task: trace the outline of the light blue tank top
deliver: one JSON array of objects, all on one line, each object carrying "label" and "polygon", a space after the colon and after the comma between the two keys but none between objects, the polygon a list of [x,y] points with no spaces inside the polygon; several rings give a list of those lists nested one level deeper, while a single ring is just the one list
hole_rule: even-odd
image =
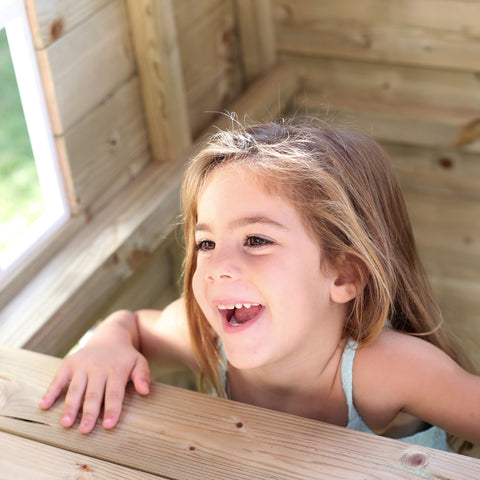
[{"label": "light blue tank top", "polygon": [[[343,388],[346,396],[348,407],[348,423],[347,428],[369,433],[374,433],[365,423],[356,409],[353,400],[353,364],[356,352],[359,344],[350,339],[347,344],[343,353],[341,371]],[[452,452],[447,442],[446,432],[435,426],[433,426],[425,430],[417,433],[408,437],[398,438],[398,440],[418,445],[434,448],[445,451]]]},{"label": "light blue tank top", "polygon": [[[368,433],[375,434],[365,423],[356,409],[353,402],[353,364],[358,345],[359,344],[350,339],[347,343],[342,356],[342,364],[341,368],[343,389],[347,400],[348,408],[348,424],[346,428]],[[426,430],[407,437],[398,438],[398,440],[414,444],[438,449],[449,452],[453,451],[447,443],[446,432],[433,425]],[[226,371],[228,363],[222,344],[219,339],[219,344],[222,360],[219,367],[225,391],[227,391],[226,380]]]}]

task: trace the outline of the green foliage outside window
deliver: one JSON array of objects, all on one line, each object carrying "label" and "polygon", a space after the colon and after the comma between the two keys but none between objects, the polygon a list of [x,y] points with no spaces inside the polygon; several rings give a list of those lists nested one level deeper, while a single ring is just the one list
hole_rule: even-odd
[{"label": "green foliage outside window", "polygon": [[44,204],[35,163],[30,143],[7,40],[4,28],[0,33],[0,251],[15,240],[28,226],[44,212]]}]

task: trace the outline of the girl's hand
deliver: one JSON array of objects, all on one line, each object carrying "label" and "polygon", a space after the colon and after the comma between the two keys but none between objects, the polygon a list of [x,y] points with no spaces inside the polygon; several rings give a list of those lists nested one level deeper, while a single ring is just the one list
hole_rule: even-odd
[{"label": "girl's hand", "polygon": [[144,395],[149,394],[150,374],[147,359],[135,348],[138,344],[138,338],[135,314],[127,311],[120,311],[113,314],[98,327],[85,347],[66,358],[39,404],[42,409],[50,408],[66,387],[67,390],[61,424],[66,427],[71,427],[75,422],[78,412],[82,410],[79,431],[83,433],[89,433],[95,425],[103,402],[104,408],[103,427],[112,429],[117,423],[121,410],[127,382],[131,379],[137,392]]},{"label": "girl's hand", "polygon": [[61,422],[64,427],[71,427],[74,423],[81,408],[82,414],[79,429],[81,433],[89,433],[95,425],[103,402],[104,404],[104,415],[102,424],[106,428],[113,428],[117,423],[121,410],[127,382],[131,379],[137,392],[143,395],[149,394],[150,375],[147,360],[132,346],[87,344],[87,346],[67,358],[64,362],[51,383],[40,403],[42,409],[49,409],[64,389],[68,385]]}]

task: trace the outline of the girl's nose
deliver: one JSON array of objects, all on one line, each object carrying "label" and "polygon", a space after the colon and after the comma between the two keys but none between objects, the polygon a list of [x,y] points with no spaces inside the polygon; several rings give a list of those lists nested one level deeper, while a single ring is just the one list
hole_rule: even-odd
[{"label": "girl's nose", "polygon": [[237,256],[231,251],[225,251],[215,250],[209,261],[207,275],[210,280],[233,280],[239,277],[240,271],[240,267]]}]

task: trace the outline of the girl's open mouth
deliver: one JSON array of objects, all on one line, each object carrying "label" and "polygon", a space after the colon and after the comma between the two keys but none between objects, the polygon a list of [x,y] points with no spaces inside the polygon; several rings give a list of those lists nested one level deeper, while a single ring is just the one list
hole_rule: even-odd
[{"label": "girl's open mouth", "polygon": [[263,307],[263,306],[259,304],[255,304],[241,303],[243,304],[227,305],[218,305],[218,310],[226,310],[226,319],[228,323],[232,326],[238,326],[244,324],[259,314]]}]

